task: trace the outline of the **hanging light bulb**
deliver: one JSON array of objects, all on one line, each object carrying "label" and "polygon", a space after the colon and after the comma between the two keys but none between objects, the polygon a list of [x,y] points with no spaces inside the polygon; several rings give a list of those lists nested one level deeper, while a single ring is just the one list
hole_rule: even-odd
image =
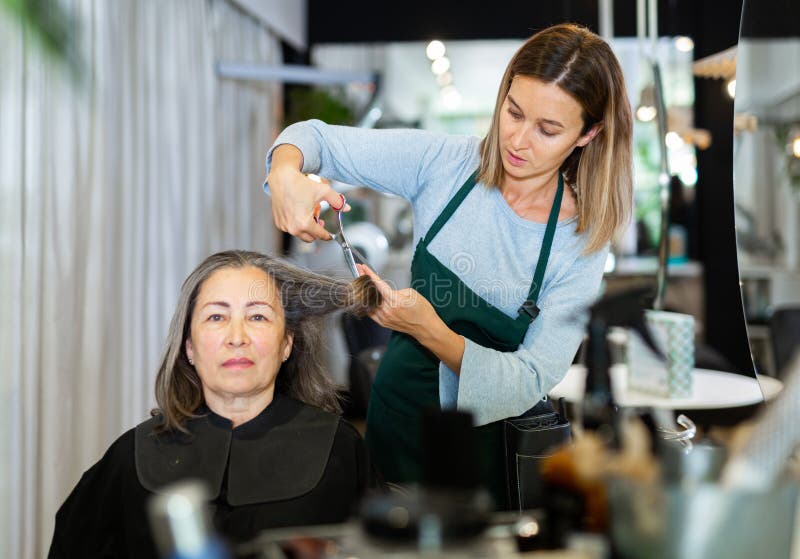
[{"label": "hanging light bulb", "polygon": [[446,49],[444,43],[438,40],[432,40],[428,45],[426,49],[426,54],[428,58],[432,61],[442,57],[445,53]]},{"label": "hanging light bulb", "polygon": [[447,57],[443,56],[434,60],[431,65],[431,69],[434,74],[440,75],[446,72],[450,69],[450,61]]},{"label": "hanging light bulb", "polygon": [[642,122],[650,122],[656,117],[657,113],[655,105],[655,99],[654,90],[652,85],[649,85],[642,88],[640,95],[640,101],[635,113],[638,120]]},{"label": "hanging light bulb", "polygon": [[684,36],[680,36],[675,38],[675,46],[679,51],[684,52],[691,52],[694,48],[694,41],[690,37]]},{"label": "hanging light bulb", "polygon": [[686,143],[684,141],[678,133],[674,131],[671,131],[666,134],[665,138],[665,142],[668,148],[673,150],[678,149]]},{"label": "hanging light bulb", "polygon": [[735,77],[734,79],[729,80],[727,84],[726,85],[726,89],[728,94],[730,98],[735,98],[736,81]]},{"label": "hanging light bulb", "polygon": [[639,121],[644,122],[651,122],[655,118],[657,113],[655,107],[651,106],[639,106],[636,111],[636,117]]},{"label": "hanging light bulb", "polygon": [[456,89],[454,85],[449,85],[441,89],[441,94],[444,106],[451,110],[458,108],[460,106],[462,98],[460,92]]},{"label": "hanging light bulb", "polygon": [[453,76],[451,72],[448,71],[442,74],[437,75],[436,79],[438,84],[443,87],[449,85],[453,82]]}]

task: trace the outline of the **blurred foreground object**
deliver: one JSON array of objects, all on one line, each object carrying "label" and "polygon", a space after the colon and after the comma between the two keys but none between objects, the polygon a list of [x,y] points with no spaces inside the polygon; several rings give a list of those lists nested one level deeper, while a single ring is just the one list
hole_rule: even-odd
[{"label": "blurred foreground object", "polygon": [[616,549],[622,558],[699,559],[709,557],[744,558],[755,557],[791,557],[799,486],[793,463],[800,438],[800,424],[797,419],[800,408],[800,356],[787,369],[785,390],[750,424],[739,425],[728,437],[728,449],[709,438],[685,450],[664,440],[656,452],[663,473],[659,482],[644,483],[629,476],[615,476],[607,481],[612,522],[611,531]]},{"label": "blurred foreground object", "polygon": [[161,557],[172,559],[228,559],[230,555],[220,539],[213,534],[210,528],[208,505],[209,492],[204,483],[198,480],[187,480],[165,487],[162,492],[150,499],[149,510],[151,526]]},{"label": "blurred foreground object", "polygon": [[777,399],[766,408],[757,419],[740,451],[734,455],[724,470],[722,480],[726,486],[759,490],[765,490],[780,480],[800,442],[800,366],[800,354],[798,354],[784,373],[785,381],[784,389]]},{"label": "blurred foreground object", "polygon": [[489,523],[492,504],[489,494],[483,485],[478,441],[471,414],[453,410],[427,410],[422,419],[423,480],[420,486],[396,487],[390,494],[374,496],[365,500],[361,510],[361,519],[364,532],[376,541],[415,548],[419,552],[436,553],[446,548],[468,545],[484,532]]}]

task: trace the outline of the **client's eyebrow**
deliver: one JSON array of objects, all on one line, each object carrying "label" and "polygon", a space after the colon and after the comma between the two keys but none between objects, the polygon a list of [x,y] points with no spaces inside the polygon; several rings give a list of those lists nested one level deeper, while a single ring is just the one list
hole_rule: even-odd
[{"label": "client's eyebrow", "polygon": [[246,307],[262,306],[266,306],[270,308],[272,310],[274,310],[273,306],[269,303],[264,301],[251,301],[247,303]]},{"label": "client's eyebrow", "polygon": [[[274,310],[273,306],[267,302],[261,301],[251,301],[246,304],[246,308],[257,306],[266,306],[273,310]],[[208,306],[220,306],[226,308],[230,308],[231,306],[230,304],[224,301],[215,301],[206,303],[203,307],[204,308]]]}]

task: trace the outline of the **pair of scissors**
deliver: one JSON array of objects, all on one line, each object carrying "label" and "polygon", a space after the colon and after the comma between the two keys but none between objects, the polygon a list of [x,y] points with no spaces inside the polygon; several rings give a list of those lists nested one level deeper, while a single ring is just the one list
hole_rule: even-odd
[{"label": "pair of scissors", "polygon": [[[342,214],[346,204],[346,198],[340,193],[341,203],[339,209],[331,207],[336,211],[338,220],[338,233],[330,233],[332,238],[339,244],[342,250],[346,265],[354,278],[358,278],[361,275],[356,266],[356,256],[362,264],[368,265],[367,261],[359,251],[351,246],[344,233],[342,221]],[[314,212],[314,219],[319,224],[319,217],[321,210],[321,205],[317,205]],[[316,176],[308,175],[311,180],[319,181]]]}]

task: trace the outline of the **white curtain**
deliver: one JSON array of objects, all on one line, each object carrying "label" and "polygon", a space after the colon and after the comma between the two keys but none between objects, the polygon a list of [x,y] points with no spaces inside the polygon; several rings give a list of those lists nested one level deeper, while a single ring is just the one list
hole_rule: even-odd
[{"label": "white curtain", "polygon": [[117,436],[147,417],[154,403],[153,386],[162,343],[182,279],[207,254],[225,248],[274,249],[276,237],[262,188],[265,151],[277,132],[280,101],[278,85],[222,81],[214,75],[215,60],[236,60],[280,64],[280,44],[263,26],[224,0],[159,1],[155,0],[70,0],[63,3],[79,20],[84,76],[76,82],[61,65],[52,63],[6,11],[0,14],[0,399],[0,558],[45,557],[51,537],[55,511],[79,478]]}]

